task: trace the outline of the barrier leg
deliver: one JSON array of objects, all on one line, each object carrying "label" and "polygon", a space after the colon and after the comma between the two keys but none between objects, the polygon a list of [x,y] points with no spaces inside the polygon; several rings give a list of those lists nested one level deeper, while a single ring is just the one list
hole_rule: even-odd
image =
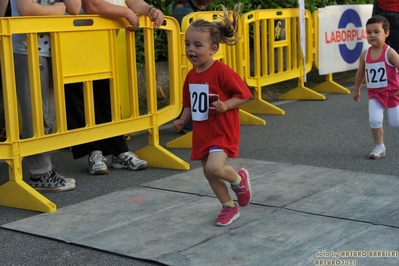
[{"label": "barrier leg", "polygon": [[350,90],[333,81],[332,75],[331,73],[326,76],[326,81],[318,85],[313,88],[311,88],[315,91],[323,93],[329,93],[346,94],[350,94]]},{"label": "barrier leg", "polygon": [[163,168],[179,170],[190,170],[190,165],[186,162],[180,158],[176,156],[161,146],[156,144],[155,146],[149,145],[135,152],[135,154],[144,159],[148,162],[149,166],[159,168]]},{"label": "barrier leg", "polygon": [[255,116],[241,109],[239,110],[240,124],[243,125],[266,125],[266,121],[265,120]]},{"label": "barrier leg", "polygon": [[139,157],[147,161],[149,166],[160,168],[174,169],[179,170],[190,170],[190,165],[186,162],[159,145],[159,127],[154,128],[149,130],[149,145],[135,152]]},{"label": "barrier leg", "polygon": [[240,109],[252,114],[261,114],[280,115],[284,115],[285,111],[278,107],[269,103],[261,98],[262,93],[260,88],[256,88],[254,99],[252,100],[240,107]]},{"label": "barrier leg", "polygon": [[325,100],[326,98],[325,96],[306,87],[305,87],[303,82],[300,78],[298,82],[298,87],[295,88],[279,96],[279,100]]},{"label": "barrier leg", "polygon": [[[42,212],[56,212],[56,205],[34,189],[29,185],[22,180],[22,174],[12,170],[16,167],[11,167],[9,161],[6,162],[9,163],[9,172],[10,180],[6,183],[0,186],[0,205],[3,206]],[[10,163],[13,165],[13,162]]]},{"label": "barrier leg", "polygon": [[270,102],[265,101],[262,99],[254,99],[239,108],[253,114],[280,115],[284,115],[285,111],[278,107],[269,103]]},{"label": "barrier leg", "polygon": [[29,210],[41,212],[56,212],[56,205],[46,198],[23,181],[9,181],[1,186],[0,187],[0,205],[3,206]]},{"label": "barrier leg", "polygon": [[187,133],[167,143],[166,142],[166,147],[169,148],[192,148],[192,131],[191,131]]}]

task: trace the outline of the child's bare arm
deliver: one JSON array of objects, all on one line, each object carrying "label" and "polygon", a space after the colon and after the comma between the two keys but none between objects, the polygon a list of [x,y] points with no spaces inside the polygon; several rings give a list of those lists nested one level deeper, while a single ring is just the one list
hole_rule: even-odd
[{"label": "child's bare arm", "polygon": [[66,6],[66,12],[70,14],[71,15],[76,15],[80,13],[82,6],[82,4],[81,0],[63,0]]},{"label": "child's bare arm", "polygon": [[224,112],[228,110],[235,109],[237,108],[248,101],[248,99],[241,99],[233,97],[225,101],[219,101],[221,100],[216,101],[211,104],[215,109],[216,111],[220,113]]},{"label": "child's bare arm", "polygon": [[180,118],[175,120],[172,125],[176,132],[180,132],[186,124],[190,121],[191,117],[191,112],[190,108],[184,108],[182,113],[180,117]]},{"label": "child's bare arm", "polygon": [[38,3],[36,3],[31,0],[17,0],[17,8],[19,12],[22,16],[36,16],[57,15],[63,15],[66,11],[66,5],[62,2],[57,2],[52,5],[42,5]]},{"label": "child's bare arm", "polygon": [[365,62],[364,60],[365,52],[366,51],[362,52],[359,58],[359,64],[358,69],[355,76],[355,85],[353,95],[354,100],[359,102],[360,100],[360,90],[364,80],[365,74]]}]

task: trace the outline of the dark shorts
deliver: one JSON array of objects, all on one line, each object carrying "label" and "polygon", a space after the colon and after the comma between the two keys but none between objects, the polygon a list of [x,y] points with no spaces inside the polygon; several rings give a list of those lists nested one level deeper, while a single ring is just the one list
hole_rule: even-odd
[{"label": "dark shorts", "polygon": [[395,12],[387,11],[380,9],[378,9],[376,13],[376,14],[384,16],[389,22],[390,26],[390,33],[387,39],[386,38],[386,43],[392,47],[395,51],[399,53],[399,13]]},{"label": "dark shorts", "polygon": [[176,18],[180,25],[181,26],[182,21],[183,17],[195,11],[193,9],[190,5],[191,4],[186,3],[183,7],[177,7],[177,5],[175,4],[172,5],[172,14],[171,12],[172,17]]}]

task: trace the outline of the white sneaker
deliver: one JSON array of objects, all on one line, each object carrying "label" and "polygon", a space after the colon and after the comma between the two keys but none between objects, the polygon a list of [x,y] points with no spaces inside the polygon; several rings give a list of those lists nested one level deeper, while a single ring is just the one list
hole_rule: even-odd
[{"label": "white sneaker", "polygon": [[112,164],[113,168],[120,169],[124,168],[126,169],[133,170],[137,170],[146,168],[149,164],[147,162],[138,158],[139,157],[130,151],[119,154],[118,156],[112,156]]},{"label": "white sneaker", "polygon": [[386,153],[386,149],[382,147],[375,146],[371,153],[370,154],[369,158],[372,159],[378,159],[384,157]]},{"label": "white sneaker", "polygon": [[100,151],[97,150],[90,153],[88,160],[89,167],[88,167],[90,174],[97,175],[103,174],[107,174],[109,171],[105,162],[107,159],[103,156],[101,151]]}]

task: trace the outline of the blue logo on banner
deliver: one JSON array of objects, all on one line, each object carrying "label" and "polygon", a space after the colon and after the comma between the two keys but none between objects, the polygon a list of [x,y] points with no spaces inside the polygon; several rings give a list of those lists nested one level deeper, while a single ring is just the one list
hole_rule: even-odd
[{"label": "blue logo on banner", "polygon": [[[363,50],[363,42],[358,42],[355,47],[355,48],[351,50],[345,45],[347,44],[339,44],[339,50],[341,55],[345,62],[349,64],[356,62],[360,55]],[[351,23],[355,25],[355,27],[360,28],[362,27],[362,23],[359,15],[356,11],[352,9],[348,9],[343,13],[339,22],[338,27],[340,29],[345,29],[347,25]]]}]

